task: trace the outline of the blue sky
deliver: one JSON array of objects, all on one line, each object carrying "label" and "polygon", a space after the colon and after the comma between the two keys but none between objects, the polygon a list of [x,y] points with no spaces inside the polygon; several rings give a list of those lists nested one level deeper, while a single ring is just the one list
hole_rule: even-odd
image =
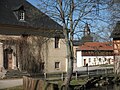
[{"label": "blue sky", "polygon": [[37,5],[39,1],[40,0],[26,0],[32,4],[32,5],[37,6]]},{"label": "blue sky", "polygon": [[[96,33],[97,29],[98,28],[102,28],[100,27],[102,26],[106,27],[107,25],[108,24],[100,21],[94,21],[93,23],[87,22],[90,24],[95,24],[91,26],[97,26],[98,25],[98,27],[96,28],[94,27],[95,28],[89,27],[91,28],[91,32]],[[26,0],[29,2],[36,7],[37,7],[37,5],[41,2],[38,0]],[[104,11],[104,16],[105,16],[109,15],[105,12]],[[103,16],[103,13],[101,13],[102,14]],[[38,6],[38,8],[39,8],[39,7]],[[108,15],[106,15],[106,14],[107,14]],[[96,24],[96,22],[97,22],[97,23]],[[98,23],[99,23],[100,24],[98,24]],[[80,28],[79,27],[79,29],[80,29]],[[83,28],[82,27],[82,29],[83,29]]]}]

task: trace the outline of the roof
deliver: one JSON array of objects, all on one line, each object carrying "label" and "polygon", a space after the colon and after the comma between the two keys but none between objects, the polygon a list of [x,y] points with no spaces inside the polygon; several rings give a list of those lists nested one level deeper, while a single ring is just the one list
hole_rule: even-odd
[{"label": "roof", "polygon": [[83,36],[81,40],[82,43],[89,42],[93,42],[93,37],[90,35],[85,35],[87,36]]},{"label": "roof", "polygon": [[74,46],[78,46],[82,44],[80,40],[73,40],[73,44]]},{"label": "roof", "polygon": [[[3,12],[1,13],[0,14],[0,24],[16,25],[19,26],[30,27],[31,29],[31,27],[36,29],[49,30],[47,31],[52,30],[62,30],[62,26],[60,25],[48,16],[40,11],[40,10],[35,7],[25,0],[0,0],[0,12]],[[24,7],[25,13],[25,21],[19,21],[16,17],[15,13],[13,12],[23,6]]]},{"label": "roof", "polygon": [[113,50],[113,47],[111,42],[87,42],[82,45],[78,47],[80,48],[77,48],[77,50]]},{"label": "roof", "polygon": [[86,35],[88,36],[84,36],[79,40],[73,40],[73,44],[74,46],[78,46],[84,44],[86,42],[93,42],[93,37],[90,35]]},{"label": "roof", "polygon": [[116,24],[116,25],[114,29],[111,34],[111,37],[114,38],[120,38],[120,22],[119,20]]}]

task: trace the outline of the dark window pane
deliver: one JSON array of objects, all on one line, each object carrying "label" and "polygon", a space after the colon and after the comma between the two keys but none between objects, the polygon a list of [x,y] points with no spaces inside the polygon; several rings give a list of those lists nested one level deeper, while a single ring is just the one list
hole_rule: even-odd
[{"label": "dark window pane", "polygon": [[57,37],[55,37],[55,48],[59,48],[59,38]]},{"label": "dark window pane", "polygon": [[55,68],[60,68],[60,62],[55,62]]}]

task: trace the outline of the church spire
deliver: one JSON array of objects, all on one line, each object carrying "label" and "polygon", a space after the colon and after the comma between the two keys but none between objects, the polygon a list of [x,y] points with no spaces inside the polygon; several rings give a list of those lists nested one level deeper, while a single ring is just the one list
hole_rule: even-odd
[{"label": "church spire", "polygon": [[90,35],[90,29],[88,23],[86,23],[84,29],[84,36],[86,36]]},{"label": "church spire", "polygon": [[89,42],[93,42],[93,37],[91,35],[90,29],[88,23],[86,23],[84,29],[83,35],[84,33],[84,35],[81,40],[82,43]]}]

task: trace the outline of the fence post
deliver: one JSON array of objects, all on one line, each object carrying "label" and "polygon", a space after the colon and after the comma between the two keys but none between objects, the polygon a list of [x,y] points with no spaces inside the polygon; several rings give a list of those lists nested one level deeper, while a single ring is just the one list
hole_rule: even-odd
[{"label": "fence post", "polygon": [[46,80],[47,76],[47,73],[44,73],[44,77]]},{"label": "fence post", "polygon": [[77,72],[76,70],[75,77],[77,81],[77,76],[78,78],[77,73]]},{"label": "fence post", "polygon": [[64,79],[64,74],[62,72],[61,77],[62,82]]}]

